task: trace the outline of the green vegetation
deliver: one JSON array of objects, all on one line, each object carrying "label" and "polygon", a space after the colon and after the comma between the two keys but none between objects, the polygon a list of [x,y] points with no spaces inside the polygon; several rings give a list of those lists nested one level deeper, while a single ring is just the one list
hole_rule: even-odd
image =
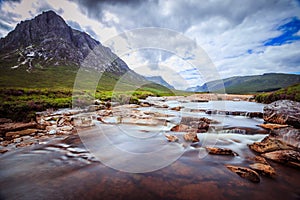
[{"label": "green vegetation", "polygon": [[127,103],[138,103],[138,99],[144,99],[149,96],[167,96],[174,95],[174,93],[184,95],[188,93],[177,91],[173,91],[163,86],[153,83],[140,81],[129,76],[124,78],[120,79],[118,75],[110,73],[103,73],[99,81],[99,72],[91,70],[82,70],[74,88],[74,82],[78,71],[78,67],[62,66],[55,66],[43,68],[36,68],[27,73],[25,65],[16,69],[12,69],[7,67],[0,67],[0,117],[10,118],[17,121],[28,121],[34,118],[37,111],[43,111],[50,108],[56,109],[77,106],[81,107],[90,104],[95,99],[118,102],[122,104]]},{"label": "green vegetation", "polygon": [[293,85],[276,91],[274,92],[261,93],[256,95],[255,98],[256,101],[262,103],[270,103],[278,100],[287,99],[300,102],[300,83]]},{"label": "green vegetation", "polygon": [[[295,84],[300,83],[300,75],[291,74],[271,73],[266,73],[268,74],[249,76],[238,76],[224,79],[222,84],[220,80],[208,82],[207,85],[211,91],[217,91],[221,88],[225,87],[226,93],[233,94],[249,94],[261,92],[270,92],[278,90],[289,86]],[[203,88],[206,89],[206,87]]]}]

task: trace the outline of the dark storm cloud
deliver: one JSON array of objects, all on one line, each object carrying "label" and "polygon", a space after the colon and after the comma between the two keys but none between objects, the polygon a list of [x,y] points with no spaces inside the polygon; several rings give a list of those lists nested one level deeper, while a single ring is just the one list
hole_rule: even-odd
[{"label": "dark storm cloud", "polygon": [[[120,22],[124,28],[147,27],[151,26],[158,27],[162,27],[174,29],[178,31],[185,31],[195,24],[200,24],[211,18],[216,18],[216,22],[221,18],[228,24],[228,28],[240,24],[250,15],[263,9],[268,8],[276,9],[279,10],[288,6],[286,2],[273,0],[251,1],[215,1],[213,2],[193,0],[189,1],[139,1],[141,0],[130,1],[112,0],[114,1],[76,0],[80,5],[81,11],[90,16],[98,20],[102,20],[104,11],[108,11],[118,15]],[[211,26],[214,28],[218,28],[212,21]]]}]

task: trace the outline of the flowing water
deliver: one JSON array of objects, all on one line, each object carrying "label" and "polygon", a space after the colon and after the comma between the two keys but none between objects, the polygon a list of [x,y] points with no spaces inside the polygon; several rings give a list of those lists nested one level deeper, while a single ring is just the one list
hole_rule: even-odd
[{"label": "flowing water", "polygon": [[[300,175],[299,170],[269,161],[276,171],[276,176],[272,178],[261,176],[261,183],[252,183],[225,168],[226,164],[245,166],[251,165],[251,158],[257,155],[248,149],[247,144],[262,140],[267,134],[257,125],[263,122],[261,119],[244,116],[218,115],[208,115],[202,112],[190,112],[189,109],[216,109],[214,105],[218,104],[219,108],[224,108],[221,102],[211,102],[205,103],[185,102],[180,104],[185,108],[179,112],[167,109],[150,107],[146,108],[140,108],[138,110],[159,112],[169,116],[161,118],[166,121],[155,121],[151,124],[143,124],[141,120],[138,124],[123,123],[119,124],[103,124],[97,123],[95,127],[81,131],[76,135],[65,138],[53,140],[46,144],[32,146],[3,154],[0,158],[0,199],[194,199],[300,199]],[[207,133],[198,133],[200,143],[191,145],[182,139],[183,132],[169,132],[171,126],[185,116],[200,117],[206,117],[220,121],[220,126],[227,130],[211,130]],[[262,112],[263,104],[244,102],[227,102],[224,110],[254,112]],[[205,146],[213,146],[229,148],[237,152],[238,156],[211,155],[206,153]],[[164,136],[165,133],[178,135],[179,142],[173,143],[168,142]],[[177,107],[178,102],[163,102]],[[142,171],[146,173],[137,173]]]}]

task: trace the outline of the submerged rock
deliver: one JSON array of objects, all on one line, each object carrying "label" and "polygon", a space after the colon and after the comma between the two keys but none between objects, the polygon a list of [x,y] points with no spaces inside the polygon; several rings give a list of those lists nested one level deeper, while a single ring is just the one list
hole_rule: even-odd
[{"label": "submerged rock", "polygon": [[293,150],[277,150],[279,151],[275,151],[262,154],[262,156],[268,159],[270,159],[277,162],[285,164],[296,167],[300,168],[300,152]]},{"label": "submerged rock", "polygon": [[188,132],[190,133],[185,133],[183,136],[183,137],[185,141],[189,141],[194,143],[195,142],[199,142],[200,141],[197,135],[197,133],[193,132]]},{"label": "submerged rock", "polygon": [[255,171],[251,169],[244,167],[230,165],[226,165],[227,168],[233,172],[234,172],[239,175],[239,176],[248,180],[255,183],[259,183],[260,181],[259,174]]},{"label": "submerged rock", "polygon": [[253,163],[255,164],[251,164],[250,167],[252,169],[264,175],[270,176],[274,176],[276,174],[274,168],[273,169],[270,165],[266,164],[258,163]]},{"label": "submerged rock", "polygon": [[252,144],[248,145],[250,149],[259,153],[263,153],[268,152],[279,150],[292,150],[293,148],[284,142],[278,139],[267,136],[260,142],[255,142]]},{"label": "submerged rock", "polygon": [[169,142],[175,142],[179,141],[178,137],[174,135],[165,134],[165,136]]},{"label": "submerged rock", "polygon": [[225,148],[211,147],[206,147],[206,151],[207,150],[209,154],[222,155],[238,156],[238,154],[232,150],[230,149]]},{"label": "submerged rock", "polygon": [[300,128],[300,102],[298,102],[287,100],[280,100],[272,103],[264,107],[264,120],[267,122],[279,124],[287,124],[293,126],[297,128]]}]

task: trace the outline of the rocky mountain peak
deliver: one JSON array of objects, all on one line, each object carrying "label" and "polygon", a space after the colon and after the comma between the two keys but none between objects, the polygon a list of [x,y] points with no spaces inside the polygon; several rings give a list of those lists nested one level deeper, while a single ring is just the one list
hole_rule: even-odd
[{"label": "rocky mountain peak", "polygon": [[3,62],[12,64],[11,68],[17,68],[23,65],[27,66],[29,71],[36,66],[40,66],[67,65],[80,66],[86,57],[92,52],[93,54],[93,62],[89,67],[102,71],[108,71],[122,74],[130,70],[124,61],[123,61],[108,48],[101,45],[101,44],[86,33],[73,29],[67,25],[63,18],[51,10],[43,13],[30,20],[23,21],[18,24],[14,30],[9,33],[6,37],[0,39],[0,58]]}]

